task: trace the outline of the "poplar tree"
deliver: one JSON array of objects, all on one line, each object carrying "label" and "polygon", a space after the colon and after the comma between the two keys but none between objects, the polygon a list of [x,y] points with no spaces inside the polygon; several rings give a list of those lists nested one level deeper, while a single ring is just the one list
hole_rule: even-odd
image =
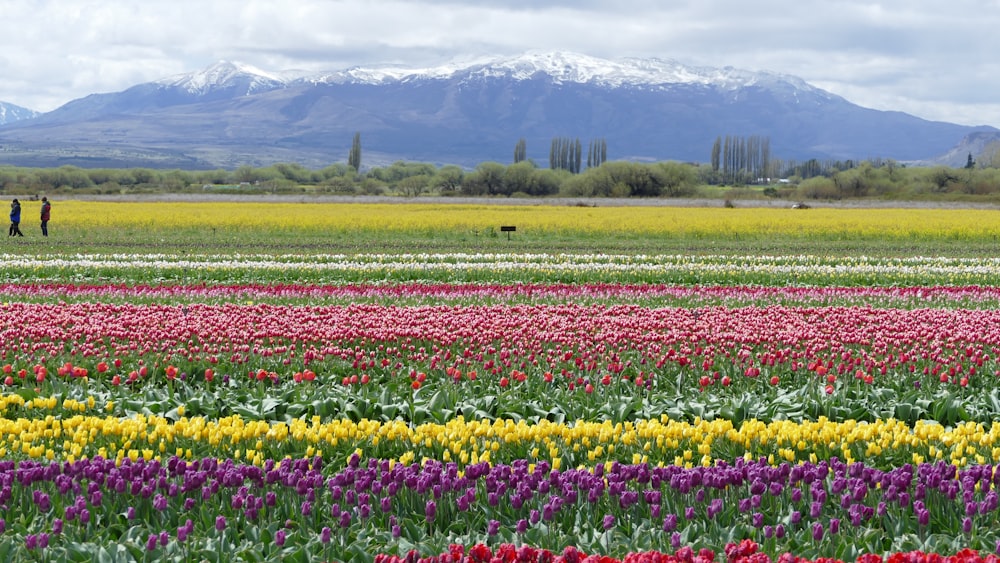
[{"label": "poplar tree", "polygon": [[356,172],[360,170],[361,160],[361,145],[360,132],[355,132],[353,139],[351,148],[348,157],[348,165],[353,168]]},{"label": "poplar tree", "polygon": [[601,166],[606,160],[606,155],[607,151],[606,140],[602,138],[603,139],[595,139],[590,142],[587,160],[587,168],[593,168]]},{"label": "poplar tree", "polygon": [[514,162],[515,164],[526,160],[526,140],[522,137],[517,143],[514,150]]}]

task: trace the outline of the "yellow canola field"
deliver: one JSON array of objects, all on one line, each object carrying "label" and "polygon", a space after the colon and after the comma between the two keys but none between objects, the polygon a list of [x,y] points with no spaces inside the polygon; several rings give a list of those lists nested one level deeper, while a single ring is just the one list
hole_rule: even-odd
[{"label": "yellow canola field", "polygon": [[651,206],[616,207],[594,207],[535,205],[404,203],[394,204],[214,202],[101,202],[72,200],[54,202],[52,224],[72,227],[236,229],[265,229],[337,232],[366,231],[477,231],[512,224],[520,231],[554,233],[596,233],[741,236],[758,235],[802,236],[924,237],[964,239],[1000,236],[1000,215],[996,211],[971,209],[937,209],[817,208],[799,211],[786,208],[710,208]]},{"label": "yellow canola field", "polygon": [[881,420],[873,423],[816,421],[798,423],[781,420],[767,424],[753,420],[736,427],[729,421],[678,422],[666,418],[623,423],[577,421],[571,424],[543,421],[536,424],[506,420],[491,422],[456,419],[443,424],[429,423],[413,426],[403,422],[294,420],[290,423],[245,420],[237,416],[214,420],[194,416],[173,422],[161,417],[139,415],[127,418],[104,417],[79,414],[66,417],[0,419],[0,457],[28,458],[71,461],[87,457],[161,459],[171,456],[231,458],[257,464],[269,458],[308,457],[321,453],[326,459],[344,459],[357,451],[366,457],[398,460],[404,464],[431,458],[463,464],[482,462],[504,463],[519,459],[550,462],[556,467],[583,466],[617,459],[639,463],[709,466],[719,460],[767,458],[770,463],[815,461],[836,456],[848,462],[861,460],[874,464],[891,459],[898,463],[943,460],[956,465],[979,464],[1000,458],[1000,421],[988,426],[970,423],[947,429],[935,423],[919,422],[912,428],[897,420]]}]

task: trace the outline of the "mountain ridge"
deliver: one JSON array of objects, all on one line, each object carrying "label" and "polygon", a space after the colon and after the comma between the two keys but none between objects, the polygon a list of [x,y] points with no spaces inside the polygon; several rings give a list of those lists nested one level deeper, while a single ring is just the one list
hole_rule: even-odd
[{"label": "mountain ridge", "polygon": [[0,126],[1,162],[72,163],[91,166],[114,162],[186,167],[229,167],[291,161],[317,167],[345,160],[354,132],[361,131],[367,163],[377,165],[399,159],[474,166],[483,161],[506,161],[520,137],[528,140],[529,157],[542,164],[551,138],[606,139],[611,159],[707,161],[716,137],[760,135],[770,138],[773,156],[789,160],[839,160],[884,157],[904,161],[928,161],[949,151],[970,133],[997,129],[928,121],[900,112],[886,112],[861,107],[795,77],[765,71],[689,66],[670,59],[602,59],[574,53],[533,51],[514,57],[498,57],[419,68],[396,65],[357,66],[337,71],[268,71],[238,62],[221,60],[200,70],[133,86],[119,92],[89,95],[69,102],[52,111]]},{"label": "mountain ridge", "polygon": [[10,103],[0,101],[0,125],[11,123],[22,120],[34,118],[42,114],[40,112]]}]

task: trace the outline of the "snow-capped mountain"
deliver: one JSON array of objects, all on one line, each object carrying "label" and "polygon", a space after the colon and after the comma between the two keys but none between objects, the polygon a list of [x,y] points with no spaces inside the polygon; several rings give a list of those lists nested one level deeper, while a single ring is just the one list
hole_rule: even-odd
[{"label": "snow-capped mountain", "polygon": [[820,91],[798,78],[764,71],[748,71],[731,67],[719,68],[689,66],[673,60],[628,58],[609,60],[568,52],[530,52],[520,56],[474,60],[428,68],[390,67],[358,67],[336,73],[307,77],[306,80],[340,82],[347,81],[374,84],[396,81],[427,79],[449,79],[502,78],[514,80],[529,80],[541,74],[550,78],[556,83],[578,83],[599,85],[609,87],[640,87],[673,86],[680,84],[709,86],[732,90],[763,84],[770,85],[784,83],[793,88],[811,92]]},{"label": "snow-capped mountain", "polygon": [[36,111],[16,105],[4,102],[0,102],[0,125],[37,117],[40,113]]},{"label": "snow-capped mountain", "polygon": [[355,131],[361,133],[368,165],[404,160],[474,166],[485,161],[508,162],[517,141],[526,139],[529,157],[544,166],[552,138],[604,139],[611,159],[707,161],[717,136],[768,136],[773,157],[788,160],[840,160],[879,157],[908,161],[927,160],[945,153],[969,133],[994,128],[975,128],[923,120],[903,113],[868,110],[789,75],[737,69],[690,66],[667,59],[603,59],[566,52],[531,52],[515,57],[499,57],[416,68],[389,65],[361,66],[328,72],[270,71],[235,62],[219,61],[206,69],[134,86],[118,93],[94,94],[71,102],[49,113],[0,127],[3,158],[35,158],[40,163],[66,163],[66,154],[79,154],[80,165],[111,165],[110,160],[130,159],[128,165],[175,167],[228,167],[293,162],[319,167],[345,160]]},{"label": "snow-capped mountain", "polygon": [[182,90],[192,95],[205,95],[213,91],[226,90],[233,90],[243,95],[250,95],[286,87],[294,80],[301,77],[301,73],[295,73],[294,71],[268,72],[246,64],[222,60],[201,71],[169,77],[153,82],[161,87]]}]

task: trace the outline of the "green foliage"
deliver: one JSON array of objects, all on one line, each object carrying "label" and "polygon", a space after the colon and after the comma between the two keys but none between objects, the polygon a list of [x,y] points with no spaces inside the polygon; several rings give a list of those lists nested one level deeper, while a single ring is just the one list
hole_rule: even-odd
[{"label": "green foliage", "polygon": [[549,167],[553,169],[558,169],[567,170],[573,173],[578,173],[581,171],[582,157],[582,146],[579,139],[574,140],[567,137],[553,138],[550,150]]},{"label": "green foliage", "polygon": [[526,152],[526,140],[522,137],[518,142],[515,147],[513,160],[515,164],[519,163],[527,159]]},{"label": "green foliage", "polygon": [[431,180],[431,187],[439,193],[445,195],[458,193],[461,188],[465,173],[460,167],[453,165],[450,165],[439,168]]},{"label": "green foliage", "polygon": [[[329,193],[334,194],[506,196],[511,195],[585,197],[660,197],[763,198],[763,188],[752,186],[745,192],[720,194],[709,186],[751,184],[771,177],[769,197],[789,199],[844,199],[873,198],[897,200],[918,199],[962,200],[992,203],[1000,200],[1000,160],[984,153],[973,168],[907,167],[891,159],[789,162],[772,160],[765,167],[766,139],[729,139],[726,145],[719,138],[710,163],[606,161],[606,140],[591,139],[585,158],[579,139],[553,138],[548,168],[539,168],[526,157],[526,147],[519,142],[515,150],[515,163],[507,166],[494,162],[483,162],[470,172],[458,166],[400,161],[359,174],[350,161],[312,170],[295,163],[276,163],[262,168],[245,165],[233,170],[82,169],[72,166],[45,169],[0,166],[0,194],[90,194],[183,193],[224,190],[228,193]],[[412,176],[427,176],[426,186],[415,181],[400,182]],[[728,161],[743,167],[739,173],[725,169]],[[348,161],[358,158],[360,135]],[[751,149],[756,150],[757,157],[740,156]],[[614,170],[602,174],[597,171],[611,164]],[[771,176],[784,178],[781,184]],[[716,169],[716,147],[719,161]]]},{"label": "green foliage", "polygon": [[357,172],[360,171],[361,163],[361,156],[362,152],[361,145],[360,132],[356,132],[354,135],[348,157],[348,165]]},{"label": "green foliage", "polygon": [[486,162],[478,165],[475,171],[465,175],[462,185],[461,191],[463,195],[477,196],[502,194],[504,190],[504,185],[505,167],[499,163],[493,162]]}]

